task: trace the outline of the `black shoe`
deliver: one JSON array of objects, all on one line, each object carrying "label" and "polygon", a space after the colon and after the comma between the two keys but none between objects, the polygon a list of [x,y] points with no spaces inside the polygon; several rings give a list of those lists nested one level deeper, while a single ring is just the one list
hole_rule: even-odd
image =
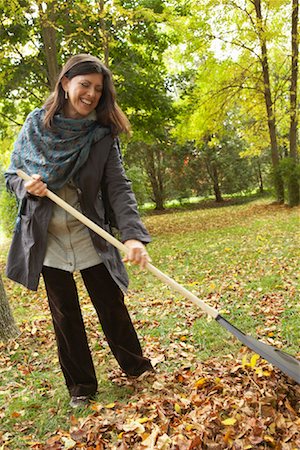
[{"label": "black shoe", "polygon": [[69,405],[73,408],[81,408],[89,404],[90,401],[92,397],[93,396],[89,395],[87,396],[72,396]]},{"label": "black shoe", "polygon": [[154,368],[153,367],[142,371],[135,374],[126,374],[126,375],[128,379],[132,379],[145,378],[149,376],[151,377],[152,376],[156,374],[156,372]]}]

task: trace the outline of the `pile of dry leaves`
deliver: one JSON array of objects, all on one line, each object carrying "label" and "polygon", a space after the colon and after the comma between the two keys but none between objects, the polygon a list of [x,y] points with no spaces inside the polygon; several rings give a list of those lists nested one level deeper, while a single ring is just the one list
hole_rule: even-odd
[{"label": "pile of dry leaves", "polygon": [[70,432],[59,431],[44,444],[32,445],[36,449],[85,449],[154,450],[233,449],[237,450],[258,449],[295,450],[300,448],[300,386],[283,375],[257,356],[243,349],[239,363],[229,357],[224,360],[210,359],[192,371],[188,367],[173,375],[165,374],[144,375],[136,380],[128,380],[120,375],[113,378],[112,382],[120,384],[126,383],[132,385],[133,393],[129,404],[114,403],[103,405],[96,402],[90,405],[91,414],[83,419],[71,417]]}]

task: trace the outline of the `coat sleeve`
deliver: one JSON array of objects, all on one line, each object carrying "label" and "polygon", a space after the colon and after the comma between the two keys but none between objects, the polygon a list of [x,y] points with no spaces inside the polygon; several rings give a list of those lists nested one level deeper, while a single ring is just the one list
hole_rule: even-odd
[{"label": "coat sleeve", "polygon": [[25,189],[24,184],[24,180],[19,177],[18,175],[14,174],[9,174],[5,173],[6,185],[7,190],[15,195],[18,205],[18,217],[23,213],[25,209],[33,209],[29,207],[32,205],[35,209],[37,203],[41,200],[39,197],[32,195]]},{"label": "coat sleeve", "polygon": [[121,240],[124,242],[130,239],[137,239],[145,244],[149,243],[151,239],[147,230],[141,220],[138,210],[136,199],[131,187],[131,182],[126,176],[121,157],[120,151],[118,145],[118,141],[114,140],[108,156],[104,170],[102,186],[107,196],[107,200],[113,211],[115,218],[117,227],[121,235]]},{"label": "coat sleeve", "polygon": [[15,174],[11,174],[5,173],[6,186],[8,190],[9,191],[15,194],[18,200],[20,201],[24,198],[28,196],[28,194],[24,186],[24,180]]}]

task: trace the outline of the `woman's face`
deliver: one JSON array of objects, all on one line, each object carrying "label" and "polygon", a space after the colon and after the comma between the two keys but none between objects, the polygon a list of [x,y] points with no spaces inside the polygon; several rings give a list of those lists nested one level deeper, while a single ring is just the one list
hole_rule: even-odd
[{"label": "woman's face", "polygon": [[68,95],[64,108],[64,115],[69,118],[76,119],[80,119],[88,116],[96,107],[101,97],[103,88],[103,74],[97,73],[93,73],[89,74],[76,76],[71,79],[64,77],[61,82],[64,90]]}]

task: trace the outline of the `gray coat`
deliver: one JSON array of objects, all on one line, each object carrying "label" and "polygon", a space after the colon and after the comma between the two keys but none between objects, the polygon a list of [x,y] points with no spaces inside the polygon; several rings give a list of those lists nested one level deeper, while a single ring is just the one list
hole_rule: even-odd
[{"label": "gray coat", "polygon": [[[131,185],[125,174],[117,140],[108,135],[93,145],[87,161],[81,168],[74,180],[78,194],[82,212],[89,218],[107,231],[111,233],[111,226],[116,225],[120,233],[120,238],[123,242],[129,239],[136,239],[146,244],[150,241],[150,237],[139,216],[135,197],[131,189]],[[15,193],[20,203],[19,215],[17,221],[8,257],[6,273],[9,278],[22,284],[32,290],[37,290],[46,250],[48,226],[52,215],[52,201],[46,197],[41,198],[28,194],[24,187],[24,181],[16,175],[6,175],[7,188]],[[110,273],[121,289],[126,290],[128,286],[128,277],[118,250],[95,233],[89,229],[94,245]],[[111,223],[113,218],[116,224]]]}]

